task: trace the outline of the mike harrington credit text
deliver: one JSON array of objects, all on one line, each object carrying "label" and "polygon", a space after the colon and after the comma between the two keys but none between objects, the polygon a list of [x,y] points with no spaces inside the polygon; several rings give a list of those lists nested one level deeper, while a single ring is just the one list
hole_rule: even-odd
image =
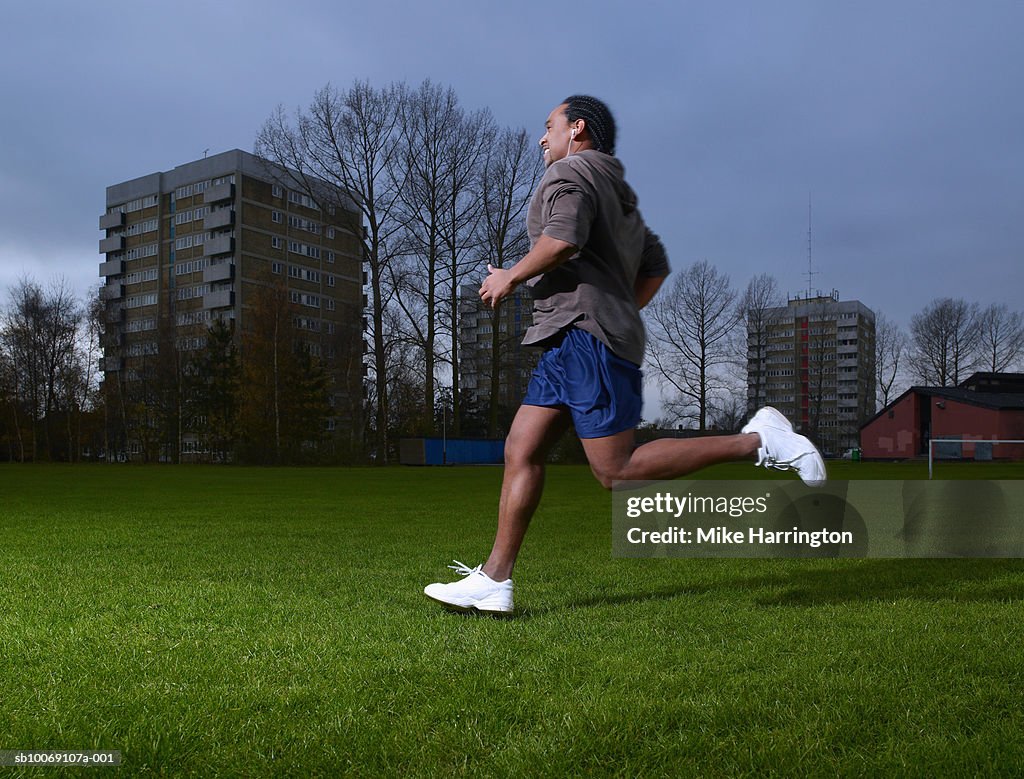
[{"label": "mike harrington credit text", "polygon": [[[670,526],[659,530],[649,530],[639,527],[630,527],[625,535],[628,544],[769,544],[800,544],[815,548],[825,544],[854,544],[853,532],[826,529],[808,530],[795,526],[787,530],[753,527],[734,529],[725,526],[703,527],[682,527]],[[678,519],[685,514],[715,515],[734,518],[767,513],[770,493],[755,497],[696,496],[691,493],[678,497],[670,493],[659,493],[653,496],[626,498],[626,516],[635,519],[647,514],[668,515]]]}]

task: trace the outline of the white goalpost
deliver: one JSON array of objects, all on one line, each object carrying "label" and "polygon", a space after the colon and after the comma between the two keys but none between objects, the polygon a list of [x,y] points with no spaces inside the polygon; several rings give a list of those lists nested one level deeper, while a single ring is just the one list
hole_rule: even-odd
[{"label": "white goalpost", "polygon": [[934,448],[934,444],[987,444],[991,445],[1000,444],[1024,444],[1024,440],[1008,439],[982,439],[950,438],[929,439],[928,446],[928,471],[929,479],[933,479],[933,470]]}]

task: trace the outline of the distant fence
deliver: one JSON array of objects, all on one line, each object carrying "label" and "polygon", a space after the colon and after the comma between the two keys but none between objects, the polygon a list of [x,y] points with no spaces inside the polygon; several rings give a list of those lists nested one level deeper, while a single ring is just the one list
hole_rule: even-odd
[{"label": "distant fence", "polygon": [[993,457],[993,445],[1002,444],[1024,444],[1024,440],[1016,439],[979,439],[957,438],[935,438],[928,441],[928,467],[929,479],[933,478],[933,459],[958,459],[963,458],[963,445],[973,446],[973,459],[977,461],[991,461]]},{"label": "distant fence", "polygon": [[400,440],[399,458],[400,464],[413,465],[482,464],[501,464],[504,459],[504,440],[485,439],[449,438],[423,437],[425,438],[404,438]]}]

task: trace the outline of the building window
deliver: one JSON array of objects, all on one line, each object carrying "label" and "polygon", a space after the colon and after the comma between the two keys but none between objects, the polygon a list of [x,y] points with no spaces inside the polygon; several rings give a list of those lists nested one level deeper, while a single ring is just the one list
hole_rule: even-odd
[{"label": "building window", "polygon": [[272,236],[271,240],[272,248],[277,249],[281,249],[281,241],[280,237],[276,236]]},{"label": "building window", "polygon": [[157,301],[157,295],[153,293],[129,297],[126,302],[126,308],[135,308],[150,305],[155,305]]},{"label": "building window", "polygon": [[283,274],[283,263],[277,262],[272,262],[272,272],[276,274]]},{"label": "building window", "polygon": [[272,188],[272,197],[279,198],[283,196],[283,190],[282,186],[278,184],[274,184]]},{"label": "building window", "polygon": [[126,235],[130,236],[156,231],[158,224],[156,219],[152,219],[127,226]]},{"label": "building window", "polygon": [[187,262],[180,262],[174,266],[174,275],[183,275],[186,273],[197,273],[210,264],[210,260],[205,259],[191,260]]},{"label": "building window", "polygon": [[291,302],[314,308],[320,308],[320,298],[317,296],[299,292],[294,290],[290,292],[290,298]]},{"label": "building window", "polygon": [[274,210],[272,213],[272,221],[276,223],[282,223],[283,221],[282,213],[278,211]]},{"label": "building window", "polygon": [[156,256],[158,253],[158,244],[151,244],[145,246],[129,249],[125,254],[125,260],[131,260],[145,257]]},{"label": "building window", "polygon": [[289,190],[288,195],[289,202],[319,211],[319,207],[311,197],[296,191]]}]

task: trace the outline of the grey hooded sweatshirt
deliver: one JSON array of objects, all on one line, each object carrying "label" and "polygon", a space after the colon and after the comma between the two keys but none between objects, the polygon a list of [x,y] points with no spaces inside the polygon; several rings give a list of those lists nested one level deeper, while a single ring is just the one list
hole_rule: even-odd
[{"label": "grey hooded sweatshirt", "polygon": [[661,241],[646,227],[637,208],[637,197],[624,178],[624,168],[616,157],[594,150],[584,150],[550,164],[530,201],[526,227],[532,244],[536,243],[541,234],[573,244],[580,250],[559,266],[526,282],[534,297],[533,324],[524,337],[523,345],[543,345],[571,325],[590,333],[618,356],[640,366],[645,348],[645,331],[635,300],[634,285],[637,277],[666,277],[671,270]]}]

